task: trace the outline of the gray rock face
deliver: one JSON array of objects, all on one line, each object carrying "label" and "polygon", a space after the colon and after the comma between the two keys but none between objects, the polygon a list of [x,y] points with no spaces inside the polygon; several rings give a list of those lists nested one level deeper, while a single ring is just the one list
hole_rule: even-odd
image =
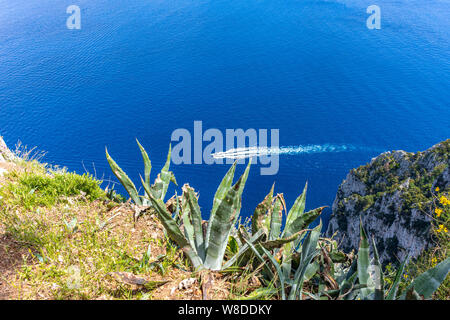
[{"label": "gray rock face", "polygon": [[361,217],[363,224],[370,236],[374,236],[380,256],[381,261],[385,264],[391,262],[395,263],[405,258],[408,252],[413,257],[417,257],[422,251],[432,246],[431,219],[433,212],[433,205],[432,201],[435,188],[438,187],[442,190],[450,190],[449,156],[450,152],[450,138],[423,152],[419,152],[415,154],[402,151],[386,152],[373,159],[369,164],[350,171],[345,179],[339,187],[332,209],[332,214],[326,235],[330,236],[337,232],[336,238],[341,242],[342,249],[347,252],[357,248],[359,244],[359,222]]},{"label": "gray rock face", "polygon": [[14,155],[9,149],[1,136],[0,137],[0,162],[9,161],[14,159]]}]

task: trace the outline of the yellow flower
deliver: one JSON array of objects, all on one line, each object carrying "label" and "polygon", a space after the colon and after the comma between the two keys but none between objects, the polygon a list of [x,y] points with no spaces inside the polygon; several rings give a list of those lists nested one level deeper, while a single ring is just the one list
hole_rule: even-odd
[{"label": "yellow flower", "polygon": [[431,261],[433,265],[437,263],[437,258],[435,257],[433,257]]},{"label": "yellow flower", "polygon": [[439,190],[439,187],[436,187],[435,191],[438,192],[439,192],[440,188]]},{"label": "yellow flower", "polygon": [[448,205],[450,204],[450,200],[443,195],[440,197],[440,203],[443,205]]},{"label": "yellow flower", "polygon": [[438,229],[437,230],[438,233],[442,232],[447,233],[448,231],[448,229],[441,224],[440,224]]},{"label": "yellow flower", "polygon": [[436,208],[435,211],[437,217],[440,217],[441,213],[442,215],[443,210],[439,208]]},{"label": "yellow flower", "polygon": [[406,274],[404,274],[404,278],[407,279],[408,277],[408,275]]}]

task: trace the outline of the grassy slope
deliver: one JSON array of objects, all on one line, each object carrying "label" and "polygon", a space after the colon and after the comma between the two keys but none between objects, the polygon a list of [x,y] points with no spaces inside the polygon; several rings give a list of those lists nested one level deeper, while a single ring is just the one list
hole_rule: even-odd
[{"label": "grassy slope", "polygon": [[[89,175],[82,176],[62,170],[54,170],[36,161],[25,161],[19,160],[8,164],[8,174],[0,179],[0,299],[201,299],[198,282],[187,289],[178,289],[183,280],[196,277],[190,270],[187,261],[171,242],[165,237],[162,225],[154,216],[145,215],[135,223],[133,219],[134,209],[129,203],[118,203],[109,200],[97,181]],[[254,290],[261,287],[257,277],[245,272],[227,276],[216,274],[210,298],[233,299],[259,292]],[[448,256],[448,233],[437,232],[441,220],[448,224],[449,212],[445,211],[436,221],[436,234],[445,248],[424,254],[422,259],[409,266],[408,275],[416,275]],[[442,299],[449,299],[448,278],[435,297]],[[262,294],[259,299],[271,298],[269,294]],[[410,281],[406,278],[402,280],[404,286]],[[145,286],[136,283],[149,280]],[[449,208],[436,202],[436,206]]]},{"label": "grassy slope", "polygon": [[[11,299],[197,299],[202,297],[197,285],[185,290],[177,290],[180,282],[193,276],[180,252],[168,241],[158,220],[152,216],[145,216],[134,223],[133,218],[134,211],[129,203],[121,204],[109,201],[97,181],[90,176],[51,170],[36,161],[19,161],[9,168],[9,173],[0,179],[0,260],[7,261],[14,259],[11,263],[0,265],[3,270],[0,280],[4,284],[0,290],[0,298]],[[231,288],[236,289],[240,283],[217,278],[215,289],[211,294],[212,298],[232,298]],[[144,280],[149,281],[145,286],[134,284]]]}]

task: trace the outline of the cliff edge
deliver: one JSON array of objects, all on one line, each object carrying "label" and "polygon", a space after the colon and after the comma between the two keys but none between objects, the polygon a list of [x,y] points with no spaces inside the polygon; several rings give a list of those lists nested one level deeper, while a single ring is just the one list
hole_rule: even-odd
[{"label": "cliff edge", "polygon": [[411,153],[403,151],[386,152],[376,157],[369,163],[356,169],[352,169],[339,187],[332,209],[332,213],[327,232],[328,237],[337,232],[336,239],[340,240],[343,251],[349,251],[359,246],[359,224],[360,216],[369,234],[375,238],[381,261],[385,264],[391,262],[395,263],[404,259],[409,251],[412,258],[416,257],[424,250],[432,246],[433,242],[432,228],[433,207],[436,190],[447,192],[450,188],[449,156],[450,152],[450,138],[423,152]]}]

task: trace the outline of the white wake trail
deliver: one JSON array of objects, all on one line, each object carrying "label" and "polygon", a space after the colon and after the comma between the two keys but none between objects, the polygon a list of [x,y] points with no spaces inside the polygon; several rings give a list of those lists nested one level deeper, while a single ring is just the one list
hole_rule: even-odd
[{"label": "white wake trail", "polygon": [[291,155],[302,154],[325,153],[347,152],[351,151],[368,149],[366,148],[357,147],[350,145],[342,145],[324,144],[322,145],[301,145],[297,146],[275,147],[251,147],[231,149],[224,152],[218,152],[212,155],[215,159],[225,158],[236,159],[242,159],[246,158],[262,156],[267,155],[287,154]]}]

